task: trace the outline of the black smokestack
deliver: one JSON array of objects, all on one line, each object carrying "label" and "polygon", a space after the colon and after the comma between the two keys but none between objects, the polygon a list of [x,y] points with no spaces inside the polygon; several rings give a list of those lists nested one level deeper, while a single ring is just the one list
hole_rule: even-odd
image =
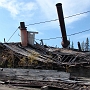
[{"label": "black smokestack", "polygon": [[62,46],[65,48],[67,48],[70,43],[67,39],[66,31],[65,26],[63,14],[62,5],[61,3],[58,3],[56,4],[58,16],[61,30],[62,36]]}]

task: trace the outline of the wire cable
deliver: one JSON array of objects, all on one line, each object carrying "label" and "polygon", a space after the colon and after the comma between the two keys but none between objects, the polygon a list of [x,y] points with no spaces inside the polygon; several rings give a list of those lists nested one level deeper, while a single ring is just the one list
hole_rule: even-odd
[{"label": "wire cable", "polygon": [[49,22],[56,21],[59,19],[56,19],[52,20],[46,21],[34,23],[33,24],[25,25],[28,26],[38,24]]},{"label": "wire cable", "polygon": [[78,34],[85,32],[90,31],[90,29],[89,29],[79,32],[72,34],[66,36],[70,36]]},{"label": "wire cable", "polygon": [[[49,21],[37,22],[37,23],[29,24],[25,26],[36,25],[36,24],[47,23],[47,22],[57,21],[59,19],[49,20]],[[78,15],[85,14],[85,13],[89,13],[90,11],[86,11],[86,12],[78,13],[64,18],[65,19],[65,18],[70,18],[70,17],[73,17]],[[19,29],[17,28],[13,34],[12,35],[8,40],[7,42],[13,37],[14,34],[16,33],[17,30]],[[62,38],[62,37],[56,37],[57,38],[43,39],[43,40],[50,40],[50,39]],[[71,35],[78,34],[78,33],[71,34]],[[82,32],[79,32],[79,33],[82,33]],[[67,36],[70,36],[70,35],[67,35]],[[38,38],[37,40],[39,40]],[[85,31],[82,31],[85,32]],[[87,30],[86,31],[87,31]]]},{"label": "wire cable", "polygon": [[[82,33],[89,31],[90,31],[90,29],[85,30],[80,32],[78,32],[68,35],[67,36],[71,36]],[[62,37],[55,37],[55,38],[43,39],[42,40],[49,40],[53,39],[62,38]],[[37,40],[41,40],[42,39],[35,39]],[[64,35],[63,38],[64,37],[65,37]]]},{"label": "wire cable", "polygon": [[85,12],[78,13],[67,17],[64,18],[68,18],[80,15],[87,13],[89,13],[90,11],[87,11]]},{"label": "wire cable", "polygon": [[[56,19],[47,21],[38,22],[26,25],[27,26],[39,24],[44,23],[55,21],[57,21],[59,19]],[[81,15],[87,13],[89,13],[90,11],[85,11],[87,12],[83,12],[75,14],[74,14],[70,16],[65,17],[64,19],[72,17]]]},{"label": "wire cable", "polygon": [[17,28],[8,40],[7,42],[11,41],[10,40],[16,32],[18,29],[19,28]]}]

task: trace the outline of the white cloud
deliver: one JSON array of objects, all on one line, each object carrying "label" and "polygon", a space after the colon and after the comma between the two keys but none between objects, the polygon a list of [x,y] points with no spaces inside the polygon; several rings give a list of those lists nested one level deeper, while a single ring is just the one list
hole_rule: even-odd
[{"label": "white cloud", "polygon": [[[89,10],[88,8],[90,8],[90,3],[89,3],[90,1],[88,0],[66,0],[68,1],[64,0],[39,0],[30,1],[26,2],[25,0],[18,1],[20,0],[0,0],[0,7],[4,8],[9,11],[14,18],[18,18],[19,20],[19,21],[28,19],[29,22],[31,18],[32,19],[35,19],[32,21],[36,22],[38,22],[34,20],[36,20],[37,18],[38,21],[39,22],[39,19],[41,21],[42,20],[48,20],[56,19],[58,18],[57,13],[56,6],[54,6],[58,3],[62,3],[63,10],[64,16],[65,17],[78,13],[83,12]],[[65,22],[67,25],[72,23],[73,22],[74,22],[83,18],[87,16],[87,14],[84,14],[79,16],[66,19],[65,18]],[[58,21],[56,22],[52,22],[54,26],[58,25],[59,24]],[[35,13],[39,14],[37,15],[33,14]],[[45,19],[40,19],[40,18],[44,18]]]},{"label": "white cloud", "polygon": [[19,13],[17,4],[14,4],[17,2],[15,0],[9,1],[11,0],[0,0],[0,7],[2,7],[8,10],[9,12],[10,10],[11,15],[15,16]]},{"label": "white cloud", "polygon": [[36,3],[30,2],[26,3],[24,2],[20,2],[17,0],[0,0],[0,7],[7,9],[11,14],[14,18],[18,16],[20,17],[20,16],[24,17],[25,15],[25,17],[29,16],[33,16],[32,15],[31,11],[36,9],[37,8],[35,4]]},{"label": "white cloud", "polygon": [[46,1],[40,0],[36,0],[41,9],[42,12],[49,18],[50,18],[54,17],[55,13],[55,3],[54,5],[53,0],[52,1],[50,0],[44,0]]},{"label": "white cloud", "polygon": [[[90,8],[90,1],[88,0],[73,0],[75,1],[71,0],[66,0],[68,1],[64,0],[44,0],[46,1],[40,0],[36,0],[42,11],[46,16],[48,19],[56,19],[57,17],[57,13],[55,4],[56,5],[58,3],[62,3],[63,10],[64,16],[64,17],[68,16],[82,12],[89,10],[87,9]],[[66,23],[66,24],[70,24],[75,21],[79,20],[87,16],[86,15],[85,13],[84,15],[82,15],[75,17],[67,19],[65,19]]]}]

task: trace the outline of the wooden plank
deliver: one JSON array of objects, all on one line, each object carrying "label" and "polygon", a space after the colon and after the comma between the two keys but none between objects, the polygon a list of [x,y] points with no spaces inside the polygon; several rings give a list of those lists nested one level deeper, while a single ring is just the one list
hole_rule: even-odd
[{"label": "wooden plank", "polygon": [[61,62],[63,62],[64,57],[65,59],[65,54],[61,59]]},{"label": "wooden plank", "polygon": [[65,62],[69,57],[68,55],[64,60],[63,62]]},{"label": "wooden plank", "polygon": [[78,55],[70,62],[73,63],[75,61],[78,56]]},{"label": "wooden plank", "polygon": [[71,59],[67,62],[70,63],[71,62],[74,57],[75,56],[71,56]]},{"label": "wooden plank", "polygon": [[62,78],[64,79],[68,79],[70,76],[70,74],[65,72],[59,72],[56,70],[46,70],[32,69],[10,69],[6,68],[6,70],[4,67],[3,71],[0,71],[0,75],[1,77],[0,78],[6,79],[4,78],[9,79],[15,79],[19,80],[17,79],[22,80],[48,80],[46,81],[54,80],[58,80]]}]

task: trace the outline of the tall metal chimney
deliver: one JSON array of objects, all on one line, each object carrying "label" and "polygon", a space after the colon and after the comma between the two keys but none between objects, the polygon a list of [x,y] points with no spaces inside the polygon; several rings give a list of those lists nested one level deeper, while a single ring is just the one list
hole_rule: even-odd
[{"label": "tall metal chimney", "polygon": [[68,47],[70,43],[67,39],[66,31],[65,26],[63,14],[62,5],[61,3],[57,3],[56,5],[58,16],[61,29],[62,37],[62,43],[61,43],[64,48],[67,48]]},{"label": "tall metal chimney", "polygon": [[20,22],[20,27],[19,28],[21,32],[21,45],[23,46],[27,46],[28,41],[27,30],[26,28],[28,27],[25,27],[25,23],[24,22]]}]

